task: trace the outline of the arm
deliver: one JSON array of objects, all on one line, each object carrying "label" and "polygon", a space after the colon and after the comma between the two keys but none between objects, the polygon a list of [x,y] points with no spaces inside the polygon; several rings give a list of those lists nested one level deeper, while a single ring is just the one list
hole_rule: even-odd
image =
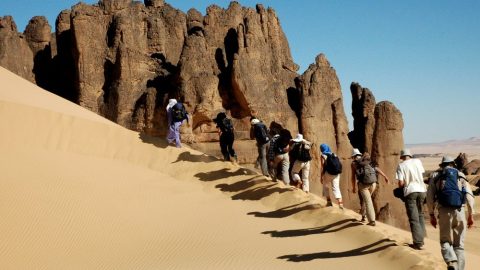
[{"label": "arm", "polygon": [[323,174],[324,165],[324,161],[325,163],[323,156],[321,156],[320,159],[320,166],[321,170],[320,175],[320,181],[323,185],[323,179],[324,173]]},{"label": "arm", "polygon": [[465,179],[466,197],[466,202],[468,210],[467,220],[467,224],[468,228],[471,228],[473,226],[474,222],[473,218],[474,210],[474,205],[475,201],[474,200],[474,196],[470,185]]},{"label": "arm", "polygon": [[375,168],[376,172],[383,176],[387,184],[388,182],[389,184],[389,180],[390,181],[388,177],[380,168],[376,167]]},{"label": "arm", "polygon": [[351,167],[351,176],[352,192],[355,193],[356,193],[356,180],[355,169],[355,165],[353,161],[352,160]]},{"label": "arm", "polygon": [[426,199],[428,212],[430,216],[430,222],[433,227],[436,228],[437,222],[435,215],[435,211],[436,203],[435,198],[436,190],[435,181],[437,174],[435,173],[430,177],[426,197]]}]

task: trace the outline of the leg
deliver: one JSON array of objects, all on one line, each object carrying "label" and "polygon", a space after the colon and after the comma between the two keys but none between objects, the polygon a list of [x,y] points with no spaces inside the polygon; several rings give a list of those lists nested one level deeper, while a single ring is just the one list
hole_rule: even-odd
[{"label": "leg", "polygon": [[267,149],[268,143],[265,143],[265,144],[258,146],[259,160],[261,168],[263,175],[268,176],[268,166],[266,157],[267,153]]},{"label": "leg", "polygon": [[438,222],[439,220],[440,241],[442,257],[446,263],[453,262],[457,262],[457,257],[453,247],[453,236],[452,227],[454,210],[442,207],[438,208],[439,215]]},{"label": "leg", "polygon": [[308,162],[304,162],[302,168],[302,189],[303,191],[308,193],[309,191],[309,177],[310,165],[310,161],[306,161]]},{"label": "leg", "polygon": [[368,220],[370,223],[375,222],[375,212],[373,206],[370,190],[371,185],[367,185],[360,183],[359,184],[359,191],[363,199],[363,204],[366,209],[366,213]]},{"label": "leg", "polygon": [[288,153],[284,153],[286,154],[282,154],[281,168],[282,178],[283,182],[287,185],[289,185],[290,184],[289,169],[290,166]]},{"label": "leg", "polygon": [[235,159],[235,161],[237,157],[234,149],[233,148],[234,139],[234,135],[233,133],[229,134],[231,133],[225,135],[227,135],[227,149],[229,153],[230,157],[234,157]]},{"label": "leg", "polygon": [[455,210],[453,219],[454,223],[452,227],[453,227],[453,248],[457,258],[458,270],[464,270],[465,266],[464,244],[464,240],[467,227],[466,225],[465,208],[462,207],[460,210]]},{"label": "leg", "polygon": [[229,153],[227,149],[227,139],[224,133],[223,132],[220,136],[220,144],[221,152],[223,156],[225,161],[230,161],[230,158]]},{"label": "leg", "polygon": [[405,204],[411,230],[414,245],[419,247],[423,246],[423,240],[424,230],[421,225],[421,221],[419,220],[419,216],[420,216],[418,207],[417,203],[417,199],[420,193],[415,192],[406,196]]},{"label": "leg", "polygon": [[182,122],[176,122],[174,123],[175,133],[175,138],[176,146],[177,148],[181,148],[180,132],[180,128],[182,124]]},{"label": "leg", "polygon": [[361,191],[361,183],[359,182],[357,182],[357,188],[360,204],[360,213],[362,217],[361,222],[365,221],[367,219],[366,214],[366,207],[364,202],[363,197],[360,191]]},{"label": "leg", "polygon": [[339,207],[343,209],[342,195],[341,194],[339,182],[340,180],[340,174],[336,175],[331,177],[334,177],[332,181],[332,189],[335,199],[336,197],[337,202],[339,205]]}]

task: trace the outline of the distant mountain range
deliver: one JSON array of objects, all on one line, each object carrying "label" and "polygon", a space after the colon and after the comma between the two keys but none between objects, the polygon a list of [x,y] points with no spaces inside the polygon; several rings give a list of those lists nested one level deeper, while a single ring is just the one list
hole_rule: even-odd
[{"label": "distant mountain range", "polygon": [[471,137],[471,138],[460,140],[450,140],[442,142],[436,143],[410,144],[406,145],[406,146],[411,149],[414,154],[441,154],[445,153],[447,154],[456,155],[461,152],[464,152],[470,154],[480,155],[480,137]]}]

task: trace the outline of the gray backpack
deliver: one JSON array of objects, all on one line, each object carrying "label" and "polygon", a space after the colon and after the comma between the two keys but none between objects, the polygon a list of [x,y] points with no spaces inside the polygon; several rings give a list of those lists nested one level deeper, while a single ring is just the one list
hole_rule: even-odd
[{"label": "gray backpack", "polygon": [[377,177],[375,168],[368,162],[359,161],[361,162],[357,162],[356,167],[355,173],[358,180],[360,182],[364,184],[371,184],[377,182]]}]

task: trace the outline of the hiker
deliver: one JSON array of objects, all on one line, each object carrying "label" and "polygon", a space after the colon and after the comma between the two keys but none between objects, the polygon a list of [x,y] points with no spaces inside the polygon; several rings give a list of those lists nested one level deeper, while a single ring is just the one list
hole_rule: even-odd
[{"label": "hiker", "polygon": [[376,226],[375,219],[376,221],[375,210],[373,206],[372,195],[376,189],[378,174],[382,175],[388,184],[389,180],[385,173],[379,168],[373,165],[369,153],[365,153],[362,155],[358,149],[354,148],[352,154],[352,158],[353,160],[351,164],[352,172],[352,181],[353,193],[356,193],[356,187],[358,184],[358,190],[360,195],[361,213],[362,217],[361,222],[364,222],[367,218],[368,222],[367,225]]},{"label": "hiker", "polygon": [[340,180],[340,175],[342,171],[342,165],[337,155],[332,152],[330,148],[327,144],[320,144],[321,158],[321,164],[322,172],[320,176],[320,180],[323,186],[323,194],[327,199],[327,206],[332,206],[331,198],[330,193],[330,186],[334,196],[338,204],[340,209],[343,209],[343,205],[339,182]]},{"label": "hiker", "polygon": [[234,138],[234,129],[233,125],[232,120],[228,118],[224,112],[221,112],[217,114],[217,117],[212,120],[216,123],[218,132],[221,151],[225,161],[231,161],[232,157],[234,162],[237,162],[237,156],[233,148]]},{"label": "hiker", "polygon": [[403,189],[404,200],[410,226],[413,241],[412,248],[419,250],[423,249],[425,233],[425,229],[424,216],[422,208],[423,203],[426,197],[426,188],[423,179],[424,168],[420,160],[413,157],[409,149],[403,149],[400,154],[401,161],[398,165],[396,172],[396,178],[398,182],[398,187]]},{"label": "hiker", "polygon": [[[310,164],[310,160],[312,159],[310,154],[311,142],[304,139],[302,134],[297,134],[296,138],[291,140],[292,143],[290,147],[290,159],[293,163],[291,170],[291,178],[295,181],[301,183],[301,187],[304,192],[309,193],[309,180]],[[302,173],[302,177],[299,176],[300,170]]]},{"label": "hiker", "polygon": [[166,108],[167,113],[167,117],[169,129],[166,140],[170,144],[175,142],[177,148],[181,148],[180,131],[180,127],[186,119],[188,124],[188,115],[183,104],[179,102],[175,99],[169,99],[169,102]]},{"label": "hiker", "polygon": [[[444,156],[439,166],[440,168],[432,174],[429,180],[427,195],[427,204],[430,217],[430,223],[435,229],[437,226],[437,219],[435,215],[435,209],[438,208],[438,220],[440,239],[441,252],[448,269],[463,270],[465,267],[464,244],[464,240],[466,233],[466,227],[471,228],[474,223],[473,217],[474,205],[474,196],[471,188],[464,174],[456,169],[454,161],[451,157]],[[468,219],[465,215],[465,204],[467,205],[468,211]]]},{"label": "hiker", "polygon": [[256,117],[252,117],[251,120],[250,138],[255,139],[258,151],[257,164],[259,164],[261,168],[262,174],[265,176],[269,176],[268,170],[267,155],[267,151],[270,139],[268,135],[268,131],[266,125],[258,119]]},{"label": "hiker", "polygon": [[[292,138],[291,133],[287,129],[283,129],[270,140],[270,144],[267,158],[269,163],[270,174],[273,180],[276,181],[278,172],[280,173],[283,181],[286,185],[290,185],[289,170],[290,165],[288,152],[289,150],[289,143]],[[282,167],[278,170],[279,165]]]}]

